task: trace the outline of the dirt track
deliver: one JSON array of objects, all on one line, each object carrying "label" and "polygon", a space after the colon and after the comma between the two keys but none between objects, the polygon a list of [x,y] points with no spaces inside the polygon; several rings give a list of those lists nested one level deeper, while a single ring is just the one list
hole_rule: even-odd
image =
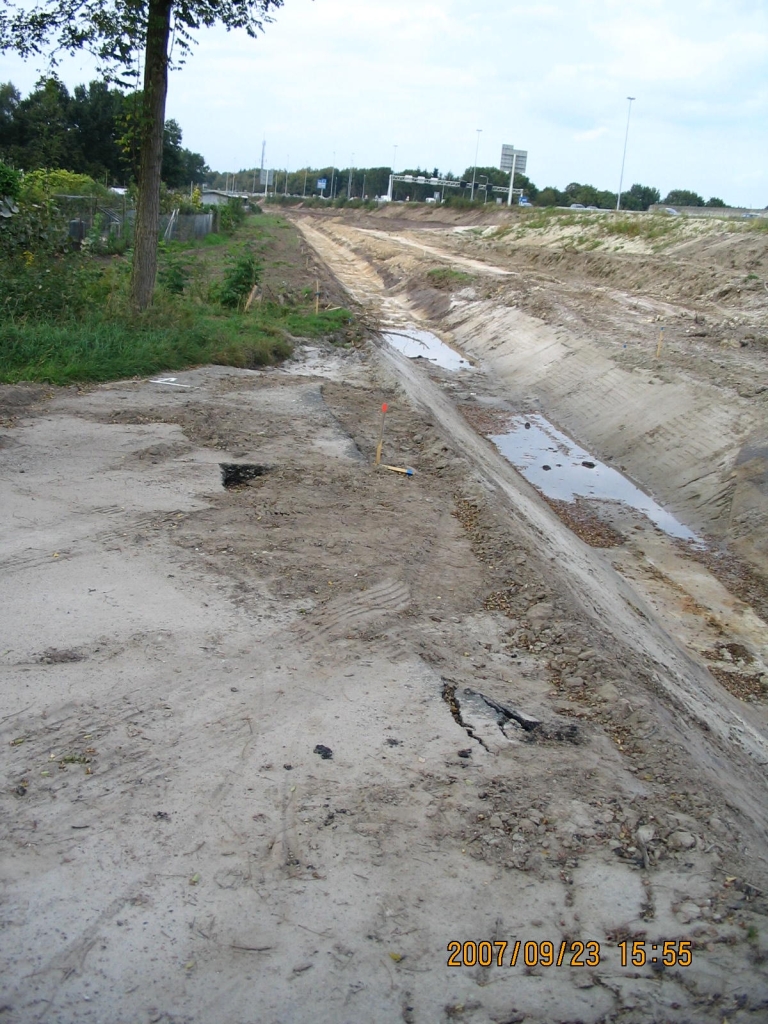
[{"label": "dirt track", "polygon": [[[78,393],[6,388],[2,396],[5,532],[1,736],[4,746],[1,1018],[8,1021],[379,1022],[751,1021],[768,1015],[765,699],[738,700],[736,676],[760,680],[765,625],[752,607],[732,596],[707,566],[643,521],[612,520],[624,539],[611,549],[585,545],[477,431],[470,408],[540,408],[572,430],[580,403],[561,405],[549,323],[501,300],[532,288],[528,269],[470,237],[408,229],[407,245],[349,221],[300,221],[300,228],[342,284],[383,324],[433,326],[478,362],[458,375],[413,363],[376,344],[361,352],[306,347],[286,369],[261,373],[208,368],[177,375],[190,390],[135,381]],[[752,566],[740,579],[760,603],[761,546],[722,526],[723,519],[671,480],[662,498],[692,525],[733,544]],[[602,359],[628,376],[626,350],[575,327],[557,343],[576,352],[566,362]],[[503,967],[448,967],[446,946],[452,940],[508,942]],[[566,948],[562,966],[508,965],[517,938]],[[384,457],[417,470],[413,479],[373,467],[382,400],[389,403]],[[733,437],[753,438],[763,422],[759,396],[732,413]],[[453,295],[429,286],[427,269],[451,264],[474,277]],[[236,489],[222,489],[220,463],[261,465],[267,470]],[[692,965],[662,967],[662,941],[692,940]],[[621,966],[619,941],[645,940],[648,964]],[[692,364],[672,372],[671,388],[713,387]],[[600,942],[600,964],[569,966],[578,941]],[[531,376],[521,381],[513,340],[524,346]],[[764,373],[764,351],[749,346],[742,351]],[[534,373],[538,350],[549,349],[549,372]],[[600,423],[582,436],[600,450]],[[480,322],[500,332],[489,345]]]}]

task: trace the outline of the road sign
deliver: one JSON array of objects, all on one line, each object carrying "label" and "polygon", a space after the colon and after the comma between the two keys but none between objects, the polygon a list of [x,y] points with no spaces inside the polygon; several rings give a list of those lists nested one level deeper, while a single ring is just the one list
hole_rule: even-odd
[{"label": "road sign", "polygon": [[317,181],[317,189],[324,191],[327,186],[327,178],[318,178]]},{"label": "road sign", "polygon": [[517,150],[511,145],[502,145],[500,165],[500,170],[507,173],[511,173],[514,159],[514,167],[516,173],[525,174],[527,161],[527,151]]},{"label": "road sign", "polygon": [[260,173],[260,185],[273,186],[274,184],[274,176],[275,172],[271,169],[269,170],[261,168]]}]

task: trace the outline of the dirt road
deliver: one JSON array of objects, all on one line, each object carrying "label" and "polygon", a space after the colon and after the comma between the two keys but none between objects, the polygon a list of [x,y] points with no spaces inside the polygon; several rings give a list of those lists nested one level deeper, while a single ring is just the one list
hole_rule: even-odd
[{"label": "dirt road", "polygon": [[[407,359],[376,342],[359,351],[307,346],[283,369],[259,372],[208,368],[178,374],[174,383],[128,382],[84,390],[2,389],[3,606],[2,691],[2,1019],[11,1022],[425,1022],[754,1022],[767,1014],[766,714],[762,688],[739,700],[736,677],[759,681],[763,655],[760,611],[733,597],[706,563],[638,517],[611,520],[625,538],[611,548],[585,544],[482,435],[481,416],[514,411],[516,399],[497,363],[458,337],[466,306],[496,302],[482,288],[508,287],[521,271],[499,274],[475,269],[453,296],[424,280],[434,266],[454,267],[450,235],[414,236],[406,246],[348,223],[302,222],[299,226],[339,280],[385,327],[432,326],[476,361],[457,374]],[[412,478],[373,465],[383,402],[387,402],[384,461],[416,469]],[[730,673],[731,692],[707,668]],[[461,248],[458,257],[483,262],[486,256]]]}]

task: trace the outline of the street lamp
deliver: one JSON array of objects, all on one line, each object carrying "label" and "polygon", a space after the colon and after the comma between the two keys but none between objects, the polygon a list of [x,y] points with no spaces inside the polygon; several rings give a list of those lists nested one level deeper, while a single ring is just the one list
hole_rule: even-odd
[{"label": "street lamp", "polygon": [[635,97],[627,97],[628,101],[628,112],[626,128],[623,154],[619,186],[617,198],[616,212],[619,212],[621,200],[621,193],[627,146],[628,134],[631,109],[631,104],[635,99]]},{"label": "street lamp", "polygon": [[480,135],[483,129],[477,129],[477,138],[475,158],[473,169],[473,174],[471,192],[471,200],[474,200],[474,195],[476,174],[477,160],[479,148]]}]

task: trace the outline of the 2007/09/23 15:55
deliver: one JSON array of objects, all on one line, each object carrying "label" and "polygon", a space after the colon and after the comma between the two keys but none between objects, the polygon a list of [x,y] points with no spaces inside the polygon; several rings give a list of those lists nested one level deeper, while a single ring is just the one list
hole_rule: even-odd
[{"label": "2007/09/23 15:55", "polygon": [[[513,942],[495,940],[465,941],[453,940],[447,944],[448,967],[499,966],[517,967],[518,962],[527,967],[542,966],[597,967],[601,962],[602,951],[598,941],[563,940],[558,943],[549,941],[517,940]],[[667,967],[686,967],[692,964],[692,944],[690,940],[669,940],[653,943],[642,940],[625,940],[616,944],[620,954],[620,966],[642,967],[648,964],[662,964]]]}]

